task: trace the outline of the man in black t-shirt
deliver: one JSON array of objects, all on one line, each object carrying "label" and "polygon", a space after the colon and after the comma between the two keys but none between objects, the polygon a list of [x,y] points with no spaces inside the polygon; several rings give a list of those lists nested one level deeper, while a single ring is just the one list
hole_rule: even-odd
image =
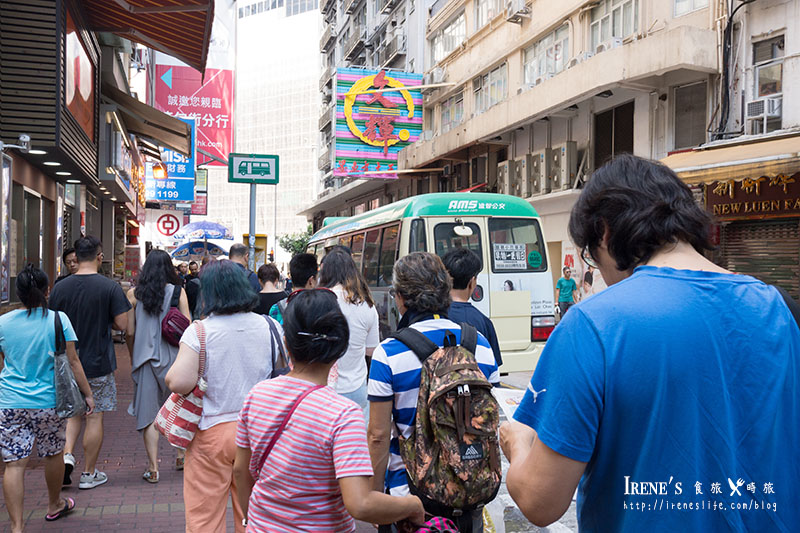
[{"label": "man in black t-shirt", "polygon": [[[86,417],[86,427],[83,440],[85,468],[80,480],[79,489],[91,489],[108,481],[106,474],[97,470],[96,465],[103,438],[103,412],[116,410],[116,386],[113,373],[116,368],[116,360],[112,338],[112,328],[124,331],[127,327],[127,311],[132,308],[119,284],[97,273],[103,259],[102,246],[99,240],[91,235],[76,240],[75,251],[78,262],[78,271],[66,278],[53,287],[49,301],[50,309],[66,312],[78,338],[76,345],[81,363],[94,395],[96,404],[94,413]],[[76,461],[72,453],[81,429],[82,417],[68,419],[64,452],[65,469],[64,484],[71,484],[70,476]]]}]

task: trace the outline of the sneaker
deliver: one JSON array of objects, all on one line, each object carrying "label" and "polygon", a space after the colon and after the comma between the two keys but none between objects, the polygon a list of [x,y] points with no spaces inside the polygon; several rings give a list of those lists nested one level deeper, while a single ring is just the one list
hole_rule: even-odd
[{"label": "sneaker", "polygon": [[71,474],[74,468],[76,461],[73,454],[69,453],[64,453],[64,460],[65,468],[64,472],[63,485],[71,485]]},{"label": "sneaker", "polygon": [[94,473],[83,472],[81,476],[79,485],[79,489],[91,489],[103,484],[108,481],[108,477],[105,473],[95,469]]}]

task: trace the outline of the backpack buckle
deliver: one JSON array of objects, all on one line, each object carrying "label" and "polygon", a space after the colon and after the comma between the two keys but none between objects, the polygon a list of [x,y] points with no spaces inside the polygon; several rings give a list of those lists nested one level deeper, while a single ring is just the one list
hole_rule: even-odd
[{"label": "backpack buckle", "polygon": [[458,394],[458,396],[469,396],[471,395],[468,383],[463,385],[459,385],[457,388]]}]

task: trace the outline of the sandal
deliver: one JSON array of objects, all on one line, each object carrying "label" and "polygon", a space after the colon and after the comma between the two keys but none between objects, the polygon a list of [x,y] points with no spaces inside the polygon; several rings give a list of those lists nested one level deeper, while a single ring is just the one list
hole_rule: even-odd
[{"label": "sandal", "polygon": [[154,484],[159,482],[159,472],[157,471],[149,471],[149,470],[144,472],[142,476],[143,479],[149,483],[150,483]]},{"label": "sandal", "polygon": [[65,503],[63,508],[54,514],[51,515],[49,514],[45,516],[45,521],[54,521],[59,519],[67,514],[72,511],[75,507],[75,501],[71,498],[67,497],[64,499]]},{"label": "sandal", "polygon": [[177,471],[183,471],[184,469],[185,458],[183,457],[177,457],[176,460],[175,467]]}]

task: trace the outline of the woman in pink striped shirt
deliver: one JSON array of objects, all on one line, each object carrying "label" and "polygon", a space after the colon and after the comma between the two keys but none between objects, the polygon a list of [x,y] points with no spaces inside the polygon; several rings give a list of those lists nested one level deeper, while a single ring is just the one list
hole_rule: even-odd
[{"label": "woman in pink striped shirt", "polygon": [[354,518],[373,523],[387,524],[405,519],[418,524],[424,522],[424,509],[416,496],[394,497],[372,490],[371,479],[373,472],[367,445],[363,415],[357,404],[339,395],[326,385],[329,368],[346,352],[349,337],[348,324],[340,310],[335,294],[325,288],[296,291],[289,299],[284,318],[286,344],[293,363],[293,370],[285,376],[260,382],[248,394],[239,417],[236,441],[238,447],[234,467],[239,499],[247,517],[247,532],[295,532],[299,531],[350,532],[355,530]]}]

